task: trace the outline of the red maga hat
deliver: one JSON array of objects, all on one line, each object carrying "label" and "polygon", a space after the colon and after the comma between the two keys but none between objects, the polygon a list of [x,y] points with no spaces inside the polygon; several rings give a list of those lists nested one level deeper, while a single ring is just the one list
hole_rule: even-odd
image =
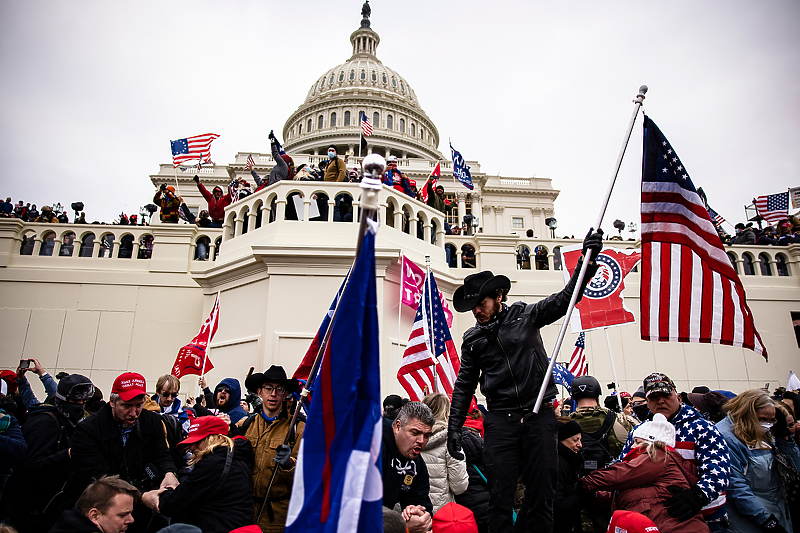
[{"label": "red maga hat", "polygon": [[478,533],[477,525],[472,511],[463,506],[453,502],[449,502],[437,511],[433,517],[432,522],[432,529],[433,533]]},{"label": "red maga hat", "polygon": [[118,394],[121,399],[127,402],[140,395],[146,395],[146,382],[143,376],[137,373],[130,372],[122,374],[116,378],[113,384],[111,392]]},{"label": "red maga hat", "polygon": [[229,431],[228,424],[220,418],[213,416],[203,416],[195,419],[190,426],[187,438],[180,442],[179,445],[186,445],[195,443],[200,441],[211,435],[222,435],[227,436]]},{"label": "red maga hat", "polygon": [[658,533],[659,531],[653,521],[641,514],[630,511],[615,511],[609,525],[608,532],[623,533]]}]

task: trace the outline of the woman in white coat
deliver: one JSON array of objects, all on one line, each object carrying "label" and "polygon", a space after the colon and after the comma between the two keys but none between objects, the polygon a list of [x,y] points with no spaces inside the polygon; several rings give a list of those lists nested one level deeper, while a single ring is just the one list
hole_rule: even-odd
[{"label": "woman in white coat", "polygon": [[430,481],[430,498],[433,505],[433,515],[446,504],[455,501],[454,496],[462,493],[467,489],[469,481],[465,459],[457,460],[450,456],[446,449],[448,420],[450,409],[450,405],[447,395],[440,393],[435,393],[425,397],[423,401],[432,411],[436,420],[432,431],[432,435],[421,454],[428,470]]}]

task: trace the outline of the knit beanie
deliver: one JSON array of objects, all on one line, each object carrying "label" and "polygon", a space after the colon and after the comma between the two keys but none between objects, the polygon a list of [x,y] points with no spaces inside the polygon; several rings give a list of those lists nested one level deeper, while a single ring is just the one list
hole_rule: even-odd
[{"label": "knit beanie", "polygon": [[477,525],[472,511],[463,506],[454,502],[450,502],[445,505],[433,516],[432,523],[432,529],[433,533],[478,533]]},{"label": "knit beanie", "polygon": [[667,445],[674,448],[676,440],[676,431],[674,426],[668,422],[666,418],[663,414],[658,413],[653,416],[652,421],[645,422],[636,428],[633,433],[633,437],[653,442],[660,441]]},{"label": "knit beanie", "polygon": [[562,441],[569,438],[582,432],[581,427],[576,420],[572,420],[560,426],[558,430],[558,440]]}]

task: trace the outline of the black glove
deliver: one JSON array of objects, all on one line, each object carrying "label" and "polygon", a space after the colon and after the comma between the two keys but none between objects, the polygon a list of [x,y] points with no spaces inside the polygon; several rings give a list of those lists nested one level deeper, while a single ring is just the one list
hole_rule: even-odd
[{"label": "black glove", "polygon": [[[603,229],[598,229],[595,233],[591,227],[583,242],[582,254],[590,261],[597,257],[603,248],[603,243],[602,239],[603,233]],[[591,252],[591,256],[587,255],[587,250]]]},{"label": "black glove", "polygon": [[779,521],[774,515],[770,515],[766,522],[765,522],[759,526],[762,532],[769,533],[788,533],[786,529],[780,525]]},{"label": "black glove", "polygon": [[452,457],[457,460],[463,460],[465,456],[461,453],[462,449],[462,436],[460,431],[454,429],[452,430],[448,430],[447,450]]},{"label": "black glove", "polygon": [[161,190],[159,191],[165,191],[167,187],[166,184],[161,184],[159,189]]},{"label": "black glove", "polygon": [[198,175],[194,175],[193,178],[193,180],[197,183],[199,183],[199,177]]},{"label": "black glove", "polygon": [[280,444],[277,449],[276,455],[273,460],[284,469],[287,470],[291,468],[291,448],[285,444]]},{"label": "black glove", "polygon": [[697,486],[686,489],[675,486],[668,486],[668,490],[675,495],[668,499],[664,502],[668,509],[669,514],[680,521],[684,521],[688,520],[697,514],[707,502],[707,498]]},{"label": "black glove", "polygon": [[272,141],[276,140],[275,139],[274,132],[275,131],[271,130],[268,136],[268,138]]},{"label": "black glove", "polygon": [[774,437],[779,438],[784,438],[790,436],[791,432],[789,431],[786,418],[784,414],[780,409],[776,408],[775,411],[775,419],[776,421],[771,431]]}]

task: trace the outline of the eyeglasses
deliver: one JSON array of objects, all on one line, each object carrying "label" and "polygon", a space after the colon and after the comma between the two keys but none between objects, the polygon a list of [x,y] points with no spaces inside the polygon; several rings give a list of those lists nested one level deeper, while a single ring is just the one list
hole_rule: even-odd
[{"label": "eyeglasses", "polygon": [[261,388],[269,397],[274,392],[280,395],[284,394],[286,392],[286,388],[282,386],[275,387],[267,385]]},{"label": "eyeglasses", "polygon": [[160,396],[165,397],[177,398],[179,393],[177,391],[175,392],[162,392],[161,391]]}]

